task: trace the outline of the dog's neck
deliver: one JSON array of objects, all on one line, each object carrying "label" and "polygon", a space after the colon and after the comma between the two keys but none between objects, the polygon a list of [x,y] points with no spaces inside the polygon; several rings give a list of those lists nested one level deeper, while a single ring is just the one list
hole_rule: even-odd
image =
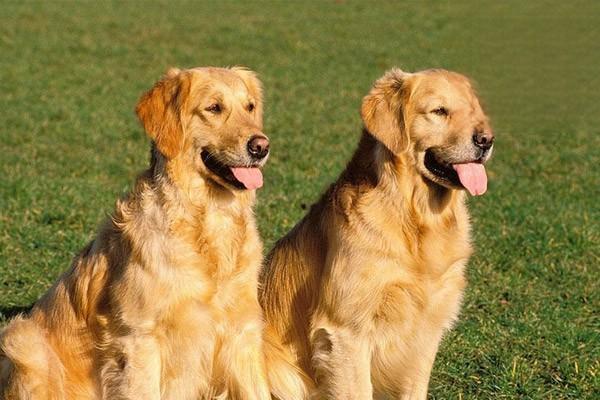
[{"label": "dog's neck", "polygon": [[[199,254],[214,253],[234,261],[243,248],[236,236],[255,236],[256,226],[251,208],[254,202],[254,193],[249,191],[234,192],[209,181],[198,174],[190,171],[189,162],[182,159],[166,160],[161,154],[153,154],[150,168],[139,176],[132,191],[123,199],[118,202],[113,219],[116,226],[126,235],[130,232],[136,232],[136,237],[129,240],[132,245],[148,253],[146,263],[151,264],[162,257],[156,254],[151,260],[151,252],[144,249],[150,245],[153,239],[176,238],[186,243]],[[213,242],[218,244],[219,249],[207,249],[204,245],[203,237],[222,238]],[[225,262],[213,258],[219,269]]]},{"label": "dog's neck", "polygon": [[453,212],[464,204],[464,192],[445,188],[428,180],[415,170],[415,161],[409,151],[397,155],[393,153],[364,128],[358,148],[340,179],[341,186],[348,185],[358,187],[360,192],[364,193],[373,190],[382,191],[387,202],[401,213],[415,212],[423,216],[442,217]]},{"label": "dog's neck", "polygon": [[190,171],[190,165],[193,165],[192,155],[188,154],[169,161],[154,148],[151,155],[151,162],[150,169],[155,186],[161,193],[171,193],[170,203],[184,208],[192,215],[196,215],[210,204],[220,209],[227,209],[238,213],[249,210],[254,205],[255,195],[255,190],[237,190],[225,187],[213,180],[195,171]]}]

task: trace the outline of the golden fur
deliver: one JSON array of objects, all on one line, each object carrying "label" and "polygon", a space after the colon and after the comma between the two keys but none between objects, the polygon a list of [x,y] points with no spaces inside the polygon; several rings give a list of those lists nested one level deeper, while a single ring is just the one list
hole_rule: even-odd
[{"label": "golden fur", "polygon": [[[443,332],[450,328],[457,317],[465,284],[464,269],[471,252],[469,222],[464,193],[460,188],[436,177],[424,165],[426,149],[436,148],[438,156],[454,163],[469,162],[474,156],[472,132],[490,132],[489,123],[468,80],[461,75],[443,70],[430,70],[410,74],[394,68],[379,79],[363,101],[361,112],[365,128],[356,153],[340,177],[290,233],[279,241],[269,255],[260,279],[261,285],[259,296],[269,330],[287,353],[317,383],[316,397],[330,399],[367,399],[378,398],[425,399],[431,369]],[[486,154],[478,156],[483,163],[490,155]]]},{"label": "golden fur", "polygon": [[7,326],[0,337],[0,397],[4,399],[201,399],[224,398],[244,400],[270,398],[262,345],[262,319],[257,297],[257,281],[262,249],[252,210],[255,196],[254,190],[238,190],[203,164],[202,151],[226,165],[250,165],[246,151],[248,139],[254,135],[262,135],[262,102],[261,85],[254,73],[242,68],[197,68],[183,71],[173,69],[140,99],[136,111],[147,133],[153,141],[150,168],[138,178],[131,193],[117,202],[114,212],[95,238],[75,259],[71,267],[37,303],[28,317],[18,317]]}]

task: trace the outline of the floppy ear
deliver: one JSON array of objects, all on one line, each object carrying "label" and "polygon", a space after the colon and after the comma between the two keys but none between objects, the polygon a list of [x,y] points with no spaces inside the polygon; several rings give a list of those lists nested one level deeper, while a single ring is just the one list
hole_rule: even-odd
[{"label": "floppy ear", "polygon": [[376,81],[368,95],[364,97],[361,108],[361,116],[367,130],[387,147],[391,151],[396,154],[402,153],[407,150],[409,143],[409,138],[404,119],[404,107],[410,91],[406,79],[408,74],[398,69],[393,69],[385,73],[385,75]]},{"label": "floppy ear", "polygon": [[254,98],[255,103],[255,112],[261,124],[262,124],[263,114],[263,102],[262,83],[258,78],[256,73],[252,71],[247,68],[239,66],[230,68],[235,72],[241,77],[249,91],[250,95]]},{"label": "floppy ear", "polygon": [[157,148],[166,158],[171,159],[177,156],[182,149],[184,137],[181,119],[181,110],[189,92],[190,85],[189,77],[176,68],[170,68],[162,79],[156,83],[152,89],[142,95],[136,107],[136,113],[147,134],[155,143]]}]

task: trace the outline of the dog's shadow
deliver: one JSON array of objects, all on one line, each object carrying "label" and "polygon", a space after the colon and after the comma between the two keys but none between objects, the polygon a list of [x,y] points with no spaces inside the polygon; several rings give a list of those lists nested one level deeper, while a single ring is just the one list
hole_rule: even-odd
[{"label": "dog's shadow", "polygon": [[29,305],[23,306],[20,305],[14,306],[0,306],[0,324],[7,322],[14,317],[20,314],[26,314],[30,312],[33,306],[33,304]]}]

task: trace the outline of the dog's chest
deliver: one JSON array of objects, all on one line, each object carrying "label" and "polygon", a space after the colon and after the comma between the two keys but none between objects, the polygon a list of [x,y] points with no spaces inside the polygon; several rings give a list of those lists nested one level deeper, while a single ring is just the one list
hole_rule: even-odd
[{"label": "dog's chest", "polygon": [[[179,302],[172,306],[165,321],[161,348],[166,349],[162,357],[165,367],[165,374],[171,378],[165,379],[165,392],[170,394],[166,397],[175,399],[196,398],[198,393],[211,393],[212,378],[218,380],[222,378],[214,376],[221,348],[229,338],[222,333],[240,329],[231,326],[232,320],[253,323],[260,322],[260,312],[256,298],[257,272],[261,257],[261,247],[253,221],[243,221],[232,216],[216,213],[207,217],[200,226],[190,226],[179,230],[180,235],[172,244],[175,265],[172,282],[178,282],[178,287],[184,289],[179,292]],[[183,393],[177,383],[183,380],[188,383],[184,386],[196,393],[195,397],[188,392]],[[234,315],[239,308],[243,316]],[[255,308],[249,307],[248,304],[256,304]]]},{"label": "dog's chest", "polygon": [[195,270],[203,281],[214,290],[221,281],[228,280],[230,276],[241,273],[245,270],[257,268],[262,250],[254,222],[251,217],[242,213],[226,213],[221,210],[206,210],[201,222],[191,223],[183,221],[175,226],[176,236],[171,244],[171,259],[176,269],[182,270],[189,269]]},{"label": "dog's chest", "polygon": [[384,273],[387,278],[382,288],[381,302],[378,308],[379,314],[403,328],[408,330],[421,329],[435,330],[442,327],[447,328],[456,317],[463,290],[465,286],[464,269],[471,251],[466,232],[459,231],[443,234],[435,231],[421,235],[418,243],[401,242],[390,255]]},{"label": "dog's chest", "polygon": [[379,289],[379,293],[373,314],[374,321],[382,327],[389,326],[393,328],[411,331],[423,324],[430,326],[449,326],[449,321],[455,318],[457,310],[455,304],[459,303],[465,285],[464,272],[465,261],[461,260],[445,268],[446,272],[442,275],[433,277],[404,270],[391,272],[387,271],[388,277]]},{"label": "dog's chest", "polygon": [[195,237],[192,244],[204,269],[214,280],[225,279],[230,275],[242,269],[253,268],[259,261],[261,249],[257,231],[253,220],[250,216],[234,213],[225,213],[218,210],[210,210],[206,215],[201,227],[197,228]]}]

